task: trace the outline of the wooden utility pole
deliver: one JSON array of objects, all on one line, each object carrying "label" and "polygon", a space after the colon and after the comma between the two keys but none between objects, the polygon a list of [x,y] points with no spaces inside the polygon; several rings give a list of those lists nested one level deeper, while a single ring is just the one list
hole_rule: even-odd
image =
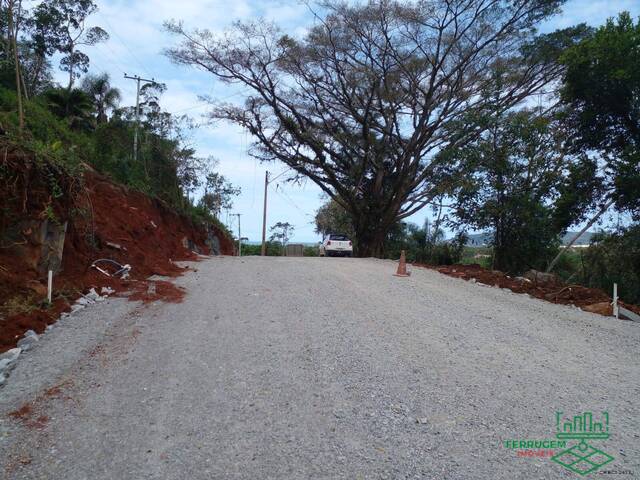
[{"label": "wooden utility pole", "polygon": [[267,197],[269,178],[269,172],[265,171],[264,197],[263,214],[262,238],[261,252],[261,256],[266,256],[266,231],[267,201]]},{"label": "wooden utility pole", "polygon": [[262,237],[261,256],[266,256],[266,221],[267,203],[268,189],[268,185],[284,174],[288,172],[291,168],[286,169],[275,177],[269,180],[269,173],[267,170],[265,173],[264,199],[263,212],[263,220]]},{"label": "wooden utility pole", "polygon": [[134,145],[133,146],[134,153],[133,154],[134,161],[137,161],[138,141],[139,117],[139,101],[141,85],[141,82],[153,84],[156,84],[155,79],[144,79],[137,75],[129,76],[125,73],[123,78],[129,79],[136,80],[137,84],[135,115]]}]

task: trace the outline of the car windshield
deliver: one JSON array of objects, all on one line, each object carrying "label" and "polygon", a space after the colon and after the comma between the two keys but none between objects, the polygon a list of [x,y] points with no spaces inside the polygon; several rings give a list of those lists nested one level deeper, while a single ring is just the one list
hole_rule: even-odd
[{"label": "car windshield", "polygon": [[330,234],[330,240],[342,241],[346,241],[349,239],[344,235],[336,235],[332,234],[331,236]]}]

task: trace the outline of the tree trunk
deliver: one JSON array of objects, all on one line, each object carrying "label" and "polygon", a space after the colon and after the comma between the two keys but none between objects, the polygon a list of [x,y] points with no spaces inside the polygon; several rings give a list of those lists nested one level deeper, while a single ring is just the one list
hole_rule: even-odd
[{"label": "tree trunk", "polygon": [[555,266],[565,251],[572,247],[574,244],[598,219],[614,204],[615,200],[611,199],[606,203],[586,225],[573,237],[569,243],[565,248],[561,248],[559,252],[546,269],[546,273],[549,273]]},{"label": "tree trunk", "polygon": [[11,1],[7,3],[8,17],[8,34],[13,52],[14,62],[17,99],[17,103],[19,122],[19,130],[21,134],[24,128],[24,113],[22,99],[22,85],[20,72],[19,55],[17,45],[17,28],[14,21],[14,10],[15,2]]},{"label": "tree trunk", "polygon": [[371,215],[365,217],[359,216],[358,225],[354,226],[356,246],[355,253],[357,257],[372,257],[381,258],[384,253],[384,242],[390,227],[385,227],[378,216]]}]

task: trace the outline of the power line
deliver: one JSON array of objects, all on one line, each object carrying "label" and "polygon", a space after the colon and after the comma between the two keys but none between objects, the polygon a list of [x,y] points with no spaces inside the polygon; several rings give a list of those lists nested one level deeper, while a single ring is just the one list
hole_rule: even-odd
[{"label": "power line", "polygon": [[136,101],[135,112],[135,119],[134,142],[134,161],[138,160],[137,159],[138,140],[139,118],[139,99],[140,95],[141,83],[142,82],[153,85],[157,83],[153,77],[151,80],[142,78],[138,75],[130,76],[125,73],[123,78],[137,81]]},{"label": "power line", "polygon": [[[311,214],[309,214],[303,210],[295,202],[284,190],[276,188],[275,192],[279,195],[292,206],[296,209],[304,216],[308,216]],[[277,184],[278,187],[281,184]]]},{"label": "power line", "polygon": [[116,30],[113,27],[105,16],[98,12],[99,15],[105,22],[115,36],[118,41],[122,44],[132,57],[138,64],[149,76],[153,76],[143,63],[142,63],[129,47],[118,34]]}]

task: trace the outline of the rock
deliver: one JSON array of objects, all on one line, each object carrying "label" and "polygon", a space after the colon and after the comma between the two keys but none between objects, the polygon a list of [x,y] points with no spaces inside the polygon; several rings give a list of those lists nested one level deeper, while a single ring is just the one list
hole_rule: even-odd
[{"label": "rock", "polygon": [[31,329],[26,332],[25,332],[24,336],[27,337],[27,336],[31,337],[35,337],[36,341],[38,339],[38,335],[37,334],[34,330]]},{"label": "rock", "polygon": [[17,346],[23,350],[21,351],[26,351],[30,349],[38,340],[37,334],[36,336],[25,336],[21,339],[18,341]]},{"label": "rock", "polygon": [[472,283],[476,283],[477,280],[475,278],[471,278],[469,281]]},{"label": "rock", "polygon": [[613,316],[613,307],[610,302],[602,302],[580,307],[585,311],[602,315],[607,316]]},{"label": "rock", "polygon": [[114,293],[116,291],[109,287],[102,287],[101,290],[101,294],[105,295],[109,295]]},{"label": "rock", "polygon": [[100,296],[95,290],[94,288],[91,288],[89,292],[83,297],[94,301],[101,297]]},{"label": "rock", "polygon": [[95,302],[103,302],[105,299],[105,297],[99,296],[95,299]]},{"label": "rock", "polygon": [[6,377],[4,375],[0,374],[0,386],[4,385],[6,381]]},{"label": "rock", "polygon": [[71,313],[72,314],[73,314],[85,308],[85,306],[80,304],[75,304],[72,306]]},{"label": "rock", "polygon": [[54,324],[50,324],[52,325],[47,325],[47,327],[45,329],[46,332],[50,332],[54,328]]},{"label": "rock", "polygon": [[15,362],[8,359],[2,359],[4,360],[0,360],[0,374],[7,372],[15,366]]},{"label": "rock", "polygon": [[4,360],[7,359],[11,361],[16,361],[19,356],[21,352],[21,348],[13,348],[1,354],[0,355],[0,360]]},{"label": "rock", "polygon": [[21,348],[13,348],[0,356],[0,376],[6,374],[12,370],[15,366],[18,358],[22,350]]},{"label": "rock", "polygon": [[77,305],[86,306],[94,303],[94,301],[86,297],[81,297],[77,299],[76,304]]},{"label": "rock", "polygon": [[559,283],[556,275],[549,273],[545,273],[533,269],[526,272],[523,277],[528,280],[540,284],[555,284]]}]

